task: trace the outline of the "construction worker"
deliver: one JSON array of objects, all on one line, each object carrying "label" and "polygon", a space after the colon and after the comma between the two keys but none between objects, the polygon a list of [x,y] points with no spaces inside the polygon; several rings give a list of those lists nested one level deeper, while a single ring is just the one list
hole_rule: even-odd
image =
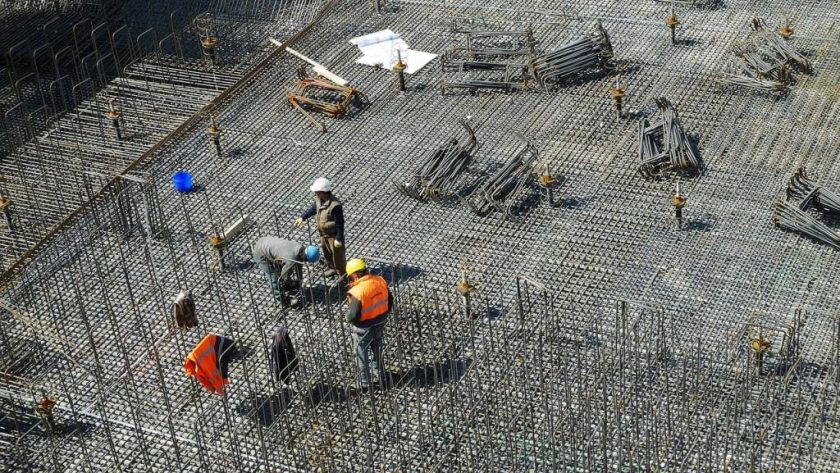
[{"label": "construction worker", "polygon": [[[261,238],[254,244],[252,254],[254,263],[264,272],[270,284],[274,297],[285,307],[295,307],[299,302],[299,298],[291,297],[285,292],[300,288],[302,280],[302,261],[313,263],[319,259],[319,249],[313,245],[306,247],[299,243],[272,236],[266,236]],[[295,280],[291,279],[294,274]]]},{"label": "construction worker", "polygon": [[320,235],[321,245],[325,260],[330,269],[325,274],[329,276],[338,275],[345,276],[344,218],[342,204],[332,193],[332,183],[325,178],[317,178],[309,189],[315,194],[315,201],[295,222],[296,227],[301,227],[304,221],[314,216],[316,217],[316,227]]},{"label": "construction worker", "polygon": [[[384,379],[385,373],[382,357],[384,333],[384,327],[392,308],[393,298],[386,281],[380,276],[369,274],[364,259],[351,259],[347,264],[347,273],[350,279],[348,294],[348,311],[345,320],[351,325],[352,337],[354,342],[359,370],[358,378],[362,389],[368,389],[371,382],[378,383],[380,379]],[[373,350],[373,364],[370,363],[370,350]]]}]

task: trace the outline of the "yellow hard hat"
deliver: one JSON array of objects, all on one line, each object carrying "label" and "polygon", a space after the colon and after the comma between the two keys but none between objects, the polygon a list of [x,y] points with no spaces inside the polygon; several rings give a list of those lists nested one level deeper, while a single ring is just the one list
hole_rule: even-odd
[{"label": "yellow hard hat", "polygon": [[364,260],[365,259],[355,258],[348,261],[346,265],[346,272],[348,276],[358,272],[366,269],[366,264]]}]

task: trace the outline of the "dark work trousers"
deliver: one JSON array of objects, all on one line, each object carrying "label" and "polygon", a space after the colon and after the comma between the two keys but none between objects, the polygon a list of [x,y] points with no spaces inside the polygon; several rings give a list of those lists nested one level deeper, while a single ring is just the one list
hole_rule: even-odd
[{"label": "dark work trousers", "polygon": [[384,346],[384,324],[380,324],[369,328],[365,330],[356,328],[352,329],[351,333],[356,353],[358,369],[358,378],[362,387],[367,387],[371,381],[376,382],[385,379],[385,367],[382,359],[382,355]]},{"label": "dark work trousers", "polygon": [[335,248],[335,238],[331,237],[323,236],[321,238],[321,247],[325,261],[329,267],[337,272],[340,276],[344,276],[346,263],[345,256],[345,247]]},{"label": "dark work trousers", "polygon": [[[288,304],[289,295],[287,293],[292,286],[302,290],[302,283],[303,279],[302,272],[302,264],[296,264],[294,269],[287,280],[281,280],[280,276],[282,269],[282,263],[260,260],[258,266],[265,274],[270,284],[274,297],[284,305]],[[296,278],[298,283],[292,283],[292,273]]]}]

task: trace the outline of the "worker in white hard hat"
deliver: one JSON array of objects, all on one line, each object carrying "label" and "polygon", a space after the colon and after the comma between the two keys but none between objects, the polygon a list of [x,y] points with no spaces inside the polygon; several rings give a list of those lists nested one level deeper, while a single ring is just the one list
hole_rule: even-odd
[{"label": "worker in white hard hat", "polygon": [[323,255],[329,269],[326,274],[329,276],[334,275],[345,276],[345,272],[344,217],[342,203],[332,194],[332,184],[328,179],[321,177],[315,180],[310,189],[315,195],[315,200],[312,206],[296,219],[295,224],[298,227],[302,226],[304,221],[314,216],[317,230],[320,236]]}]

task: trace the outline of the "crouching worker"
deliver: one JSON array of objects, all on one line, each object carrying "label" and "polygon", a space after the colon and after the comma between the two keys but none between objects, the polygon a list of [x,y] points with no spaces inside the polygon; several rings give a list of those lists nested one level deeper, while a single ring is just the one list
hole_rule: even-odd
[{"label": "crouching worker", "polygon": [[353,259],[347,262],[346,269],[350,280],[348,294],[348,309],[346,320],[351,326],[352,336],[355,347],[359,371],[358,378],[362,389],[368,389],[371,383],[377,383],[385,379],[385,371],[382,356],[384,345],[384,328],[392,308],[393,298],[386,281],[380,276],[369,274],[364,259]]},{"label": "crouching worker", "polygon": [[259,239],[253,247],[253,261],[265,274],[270,284],[274,297],[285,307],[293,307],[299,304],[299,298],[290,296],[289,292],[299,290],[303,279],[302,272],[302,265],[304,261],[312,263],[316,262],[320,255],[318,248],[312,245],[306,247],[299,243],[272,236],[267,236]]}]

